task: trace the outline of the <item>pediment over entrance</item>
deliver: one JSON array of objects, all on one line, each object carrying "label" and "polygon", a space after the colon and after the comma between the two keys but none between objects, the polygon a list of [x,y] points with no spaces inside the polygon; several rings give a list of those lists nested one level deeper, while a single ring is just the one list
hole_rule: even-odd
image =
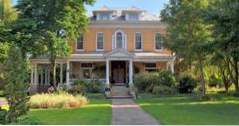
[{"label": "pediment over entrance", "polygon": [[105,54],[105,57],[108,58],[133,58],[134,54],[130,53],[125,49],[114,49],[113,51]]}]

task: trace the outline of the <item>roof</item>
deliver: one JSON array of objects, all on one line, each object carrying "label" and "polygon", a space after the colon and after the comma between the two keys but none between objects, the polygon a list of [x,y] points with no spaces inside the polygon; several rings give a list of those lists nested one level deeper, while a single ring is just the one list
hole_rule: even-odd
[{"label": "roof", "polygon": [[90,17],[91,20],[96,20],[96,13],[103,12],[108,13],[112,13],[112,20],[115,20],[120,21],[124,20],[125,13],[139,13],[140,15],[139,20],[142,21],[159,21],[160,19],[160,17],[149,13],[145,10],[132,6],[133,7],[123,8],[110,8],[106,6],[102,6],[102,7],[98,9],[93,11],[93,16]]}]

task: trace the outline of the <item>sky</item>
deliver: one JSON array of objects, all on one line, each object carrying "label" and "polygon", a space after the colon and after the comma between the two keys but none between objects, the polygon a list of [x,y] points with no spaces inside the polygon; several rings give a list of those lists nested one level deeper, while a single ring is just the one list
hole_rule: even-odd
[{"label": "sky", "polygon": [[[92,6],[86,6],[88,13],[91,13],[91,11],[99,8],[105,5],[106,6],[110,8],[125,8],[134,6],[145,10],[151,13],[152,14],[159,15],[161,9],[162,10],[164,6],[164,4],[168,3],[168,0],[96,0],[95,4]],[[13,0],[14,5],[15,5],[17,0]]]}]

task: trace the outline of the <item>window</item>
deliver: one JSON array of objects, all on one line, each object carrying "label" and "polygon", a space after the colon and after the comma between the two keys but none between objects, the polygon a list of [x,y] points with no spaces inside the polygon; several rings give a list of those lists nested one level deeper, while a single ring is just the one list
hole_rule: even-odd
[{"label": "window", "polygon": [[155,38],[155,49],[158,50],[162,49],[162,47],[163,41],[160,33],[156,33]]},{"label": "window", "polygon": [[142,40],[141,33],[137,32],[136,34],[135,32],[135,50],[141,50],[142,48]]},{"label": "window", "polygon": [[128,14],[128,20],[139,20],[139,15],[137,14]]},{"label": "window", "polygon": [[102,33],[97,33],[97,43],[96,41],[97,45],[97,50],[103,50],[104,48],[104,34]]},{"label": "window", "polygon": [[81,67],[83,78],[84,79],[90,79],[92,75],[93,64],[91,63],[81,63]]},{"label": "window", "polygon": [[109,20],[110,18],[110,16],[111,15],[102,13],[98,15],[98,20]]},{"label": "window", "polygon": [[84,44],[84,39],[83,34],[80,34],[78,38],[77,39],[77,50],[83,50],[84,49],[83,45],[84,47],[83,42]]},{"label": "window", "polygon": [[145,71],[152,72],[158,71],[157,70],[156,63],[146,63],[144,64],[145,66]]},{"label": "window", "polygon": [[116,48],[123,48],[123,36],[121,32],[118,32],[116,35]]}]

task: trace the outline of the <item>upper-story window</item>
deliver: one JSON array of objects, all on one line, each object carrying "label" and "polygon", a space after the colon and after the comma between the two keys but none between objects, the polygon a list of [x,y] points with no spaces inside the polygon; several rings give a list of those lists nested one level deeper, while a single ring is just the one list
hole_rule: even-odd
[{"label": "upper-story window", "polygon": [[123,36],[121,32],[117,32],[116,35],[116,48],[123,48]]},{"label": "upper-story window", "polygon": [[163,45],[163,41],[162,37],[160,33],[156,33],[155,36],[155,49],[157,50],[161,50]]},{"label": "upper-story window", "polygon": [[102,13],[98,14],[98,20],[110,20],[110,14],[106,13]]},{"label": "upper-story window", "polygon": [[82,35],[81,33],[77,39],[77,50],[83,50],[84,48],[84,38],[83,33]]},{"label": "upper-story window", "polygon": [[139,15],[137,14],[128,14],[128,20],[139,20]]},{"label": "upper-story window", "polygon": [[142,50],[142,36],[140,32],[136,32],[135,35],[135,50]]},{"label": "upper-story window", "polygon": [[104,48],[104,33],[100,32],[98,33],[97,34],[97,43],[96,41],[97,45],[97,50],[103,50]]}]

